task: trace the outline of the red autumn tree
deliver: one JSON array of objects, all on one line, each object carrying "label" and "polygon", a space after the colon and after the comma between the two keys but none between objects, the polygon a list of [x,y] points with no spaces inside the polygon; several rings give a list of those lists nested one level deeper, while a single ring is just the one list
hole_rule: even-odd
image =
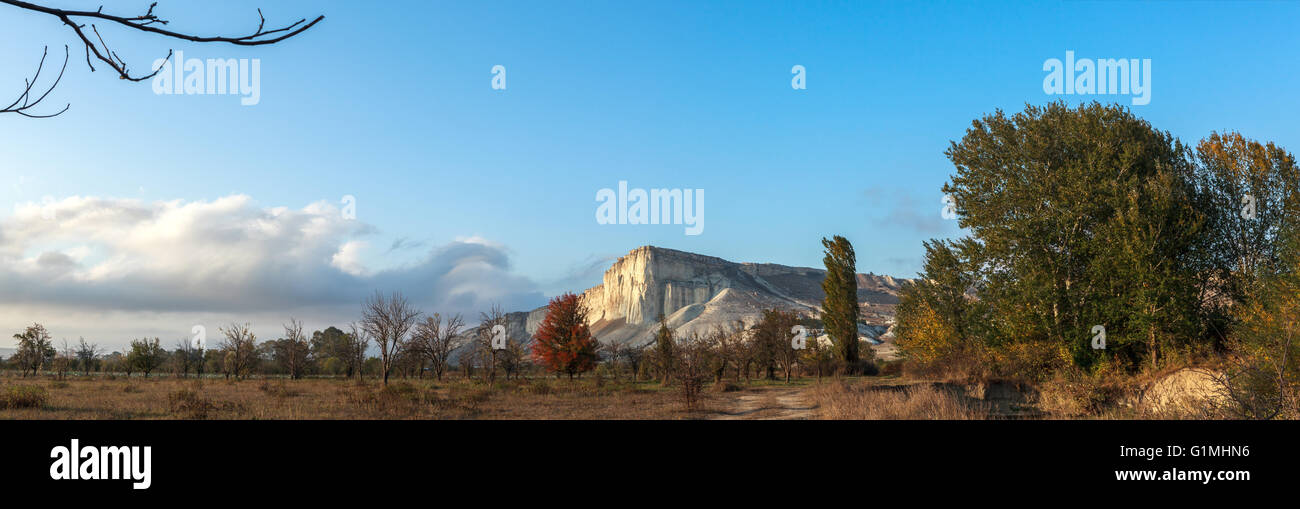
[{"label": "red autumn tree", "polygon": [[532,346],[532,355],[535,361],[556,373],[557,377],[561,373],[568,373],[571,380],[575,374],[593,370],[597,359],[597,341],[591,336],[586,317],[586,311],[577,295],[566,293],[549,301],[547,314],[534,337],[535,341]]}]

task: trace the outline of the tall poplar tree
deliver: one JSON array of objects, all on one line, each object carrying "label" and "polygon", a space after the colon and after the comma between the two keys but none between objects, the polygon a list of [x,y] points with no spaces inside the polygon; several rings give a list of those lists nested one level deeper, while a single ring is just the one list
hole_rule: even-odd
[{"label": "tall poplar tree", "polygon": [[834,344],[837,358],[851,367],[859,361],[857,320],[859,312],[857,296],[856,257],[851,243],[843,237],[837,235],[830,240],[823,238],[822,243],[825,249],[824,263],[826,268],[826,276],[821,285],[825,294],[822,304],[822,319],[826,331]]}]

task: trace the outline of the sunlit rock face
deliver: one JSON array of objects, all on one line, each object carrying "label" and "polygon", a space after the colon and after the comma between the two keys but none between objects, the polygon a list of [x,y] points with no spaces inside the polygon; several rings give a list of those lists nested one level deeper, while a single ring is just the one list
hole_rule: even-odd
[{"label": "sunlit rock face", "polygon": [[[756,322],[764,309],[774,308],[794,310],[814,317],[819,316],[824,270],[762,263],[737,263],[715,257],[644,245],[618,259],[604,274],[601,284],[585,291],[582,296],[594,334],[602,341],[640,345],[651,341],[661,312],[679,337],[706,333],[719,326],[729,326],[738,322],[748,326]],[[863,320],[883,330],[892,319],[899,289],[908,280],[860,273],[857,279]],[[535,332],[545,314],[545,307],[529,312],[510,313],[512,336],[525,340]]]}]

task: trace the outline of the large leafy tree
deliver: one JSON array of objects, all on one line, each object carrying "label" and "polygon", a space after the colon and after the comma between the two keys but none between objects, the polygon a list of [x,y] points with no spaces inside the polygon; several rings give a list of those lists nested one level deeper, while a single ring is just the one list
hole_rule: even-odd
[{"label": "large leafy tree", "polygon": [[556,374],[567,373],[571,379],[577,374],[594,369],[597,358],[597,342],[590,332],[587,322],[586,311],[578,295],[566,293],[550,300],[547,313],[534,337],[532,352],[534,360]]},{"label": "large leafy tree", "polygon": [[1262,143],[1247,139],[1238,133],[1213,133],[1197,145],[1199,168],[1197,185],[1203,192],[1203,209],[1222,212],[1209,216],[1209,230],[1216,234],[1206,236],[1204,250],[1211,258],[1218,286],[1214,295],[1230,299],[1234,303],[1243,303],[1250,294],[1259,292],[1258,284],[1288,269],[1285,263],[1286,250],[1290,247],[1285,238],[1287,233],[1296,229],[1300,211],[1300,172],[1294,156],[1272,143]]},{"label": "large leafy tree", "polygon": [[975,267],[970,266],[969,261],[977,256],[972,251],[975,244],[968,239],[960,242],[928,241],[923,243],[926,251],[923,271],[915,281],[903,287],[899,294],[900,301],[896,311],[895,337],[898,345],[906,355],[923,365],[954,361],[958,357],[970,357],[984,345],[974,339],[983,337],[979,331],[989,323],[982,302],[973,298],[977,283]]},{"label": "large leafy tree", "polygon": [[45,365],[53,360],[56,351],[52,344],[52,338],[43,325],[39,324],[34,324],[28,327],[21,333],[12,335],[18,343],[17,350],[11,361],[21,367],[24,377],[29,370],[34,375],[38,375]]},{"label": "large leafy tree", "polygon": [[311,355],[323,362],[331,358],[338,359],[344,368],[347,377],[351,378],[356,367],[356,363],[349,353],[349,347],[350,339],[347,334],[337,327],[331,326],[323,330],[319,330],[312,333],[310,344]]},{"label": "large leafy tree", "polygon": [[[962,240],[959,259],[941,263],[960,267],[953,277],[933,281],[946,287],[935,295],[950,295],[971,290],[988,312],[978,339],[987,344],[1042,342],[1068,350],[1075,365],[1089,368],[1102,359],[1117,359],[1131,366],[1143,359],[1155,360],[1169,344],[1194,338],[1201,333],[1200,284],[1208,260],[1197,246],[1207,231],[1203,192],[1195,186],[1195,168],[1189,150],[1168,133],[1158,131],[1123,107],[1094,104],[1072,108],[1058,102],[1008,116],[1000,111],[975,121],[960,142],[953,143],[946,153],[958,170],[943,192],[953,195],[961,225],[973,234]],[[942,308],[943,302],[957,303],[948,298],[930,301],[962,336],[976,324]],[[1093,349],[1090,340],[1097,325],[1106,329],[1107,349]],[[927,252],[928,264],[947,254],[946,249]]]},{"label": "large leafy tree", "polygon": [[826,268],[826,276],[822,283],[824,298],[822,305],[822,320],[825,325],[825,329],[834,344],[836,354],[839,359],[851,367],[859,361],[857,320],[859,313],[857,296],[856,257],[853,247],[847,239],[838,235],[829,240],[823,237],[822,242],[825,249],[824,264]]},{"label": "large leafy tree", "polygon": [[142,338],[131,341],[127,361],[134,370],[142,372],[146,377],[161,365],[167,351],[161,347],[160,338]]}]

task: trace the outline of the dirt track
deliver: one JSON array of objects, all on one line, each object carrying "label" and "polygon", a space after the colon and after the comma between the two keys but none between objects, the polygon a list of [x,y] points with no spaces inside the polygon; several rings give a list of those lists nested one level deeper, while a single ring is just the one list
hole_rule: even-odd
[{"label": "dirt track", "polygon": [[723,409],[713,418],[721,420],[760,420],[783,419],[815,419],[815,407],[807,403],[803,393],[804,388],[764,387],[751,389],[723,395],[730,398]]}]

